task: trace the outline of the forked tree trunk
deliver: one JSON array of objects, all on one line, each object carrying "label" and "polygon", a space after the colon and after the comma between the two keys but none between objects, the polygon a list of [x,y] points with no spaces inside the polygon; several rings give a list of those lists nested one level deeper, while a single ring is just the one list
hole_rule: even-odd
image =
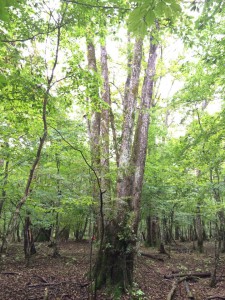
[{"label": "forked tree trunk", "polygon": [[133,274],[134,262],[136,251],[137,233],[140,216],[140,206],[141,194],[147,147],[149,122],[149,111],[151,103],[155,70],[157,46],[151,43],[150,48],[147,68],[142,89],[140,108],[136,126],[134,131],[134,125],[136,102],[138,91],[140,73],[142,56],[142,40],[138,39],[135,43],[133,61],[130,79],[129,91],[124,104],[124,118],[122,134],[122,142],[120,152],[119,166],[116,193],[116,210],[112,216],[105,219],[104,226],[104,234],[102,242],[99,249],[94,270],[94,274],[96,279],[96,289],[106,284],[120,287],[125,290],[133,284]]}]

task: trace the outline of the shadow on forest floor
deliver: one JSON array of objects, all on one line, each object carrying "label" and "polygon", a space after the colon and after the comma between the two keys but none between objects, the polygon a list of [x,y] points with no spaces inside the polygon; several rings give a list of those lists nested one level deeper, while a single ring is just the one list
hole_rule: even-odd
[{"label": "shadow on forest floor", "polygon": [[[37,243],[36,246],[38,253],[31,258],[30,266],[26,267],[24,262],[22,245],[16,244],[11,246],[7,255],[2,255],[0,268],[0,300],[30,300],[47,299],[68,300],[77,299],[82,300],[89,299],[89,284],[86,275],[90,267],[90,244],[87,242],[71,242],[60,243],[60,258],[51,258],[51,250],[46,243]],[[133,296],[124,296],[120,299],[156,300],[167,299],[172,287],[176,287],[173,299],[178,300],[193,299],[197,300],[216,299],[225,299],[225,254],[221,255],[217,274],[218,282],[215,288],[210,288],[210,277],[202,278],[187,278],[187,281],[181,280],[180,277],[166,279],[164,275],[169,275],[197,273],[208,273],[213,271],[214,257],[213,243],[206,243],[205,253],[201,254],[191,250],[193,245],[185,243],[181,243],[174,245],[166,249],[170,253],[170,257],[158,254],[155,248],[142,248],[140,251],[148,255],[137,257],[135,273],[135,282],[136,288],[133,293]],[[109,296],[103,291],[97,295],[97,299],[116,299]],[[155,256],[156,260],[147,256]],[[178,284],[178,280],[182,281]]]}]

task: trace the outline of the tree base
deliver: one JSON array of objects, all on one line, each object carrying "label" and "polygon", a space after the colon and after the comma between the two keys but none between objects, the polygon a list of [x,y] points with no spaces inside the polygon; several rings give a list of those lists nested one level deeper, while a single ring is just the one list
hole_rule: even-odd
[{"label": "tree base", "polygon": [[125,248],[130,249],[127,247],[120,249],[116,248],[114,249],[105,247],[99,250],[94,268],[95,288],[98,289],[104,287],[115,290],[119,290],[123,292],[127,291],[132,285],[133,281],[133,272],[135,252],[134,251],[126,251]]}]

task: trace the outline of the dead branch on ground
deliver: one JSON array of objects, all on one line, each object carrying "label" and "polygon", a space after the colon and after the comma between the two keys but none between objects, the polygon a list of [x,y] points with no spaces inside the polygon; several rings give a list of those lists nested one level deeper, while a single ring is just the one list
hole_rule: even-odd
[{"label": "dead branch on ground", "polygon": [[216,296],[211,296],[206,299],[209,300],[213,300],[211,299],[221,300],[225,300],[225,296],[224,296],[214,295]]},{"label": "dead branch on ground", "polygon": [[188,284],[187,280],[185,280],[184,283],[185,288],[187,295],[188,299],[195,299],[192,293]]},{"label": "dead branch on ground", "polygon": [[15,272],[1,272],[0,274],[5,275],[21,275],[21,273]]},{"label": "dead branch on ground", "polygon": [[142,252],[140,252],[140,255],[146,257],[156,260],[164,262],[164,259],[160,257],[156,256],[155,255]]},{"label": "dead branch on ground", "polygon": [[80,287],[84,287],[88,285],[90,283],[86,284],[88,283],[83,284],[78,282],[70,281],[62,281],[60,282],[49,282],[37,284],[30,284],[26,286],[29,288],[37,288],[42,287],[53,286],[57,285],[68,284],[68,283],[73,284],[80,285]]},{"label": "dead branch on ground", "polygon": [[186,277],[182,278],[178,280],[175,280],[173,283],[172,287],[167,297],[167,300],[172,300],[176,290],[179,285],[182,281],[186,280]]},{"label": "dead branch on ground", "polygon": [[178,274],[164,275],[165,280],[166,279],[170,279],[184,277],[193,277],[206,278],[211,277],[211,273],[209,272],[201,273],[195,272],[197,273],[193,272],[195,273]]}]

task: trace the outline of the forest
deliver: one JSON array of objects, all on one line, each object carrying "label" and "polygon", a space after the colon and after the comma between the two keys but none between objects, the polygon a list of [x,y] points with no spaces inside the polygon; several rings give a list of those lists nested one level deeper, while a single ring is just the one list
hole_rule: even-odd
[{"label": "forest", "polygon": [[225,2],[220,0],[0,0],[0,300],[38,299],[145,300],[225,299],[225,105],[224,101],[225,63]]}]

